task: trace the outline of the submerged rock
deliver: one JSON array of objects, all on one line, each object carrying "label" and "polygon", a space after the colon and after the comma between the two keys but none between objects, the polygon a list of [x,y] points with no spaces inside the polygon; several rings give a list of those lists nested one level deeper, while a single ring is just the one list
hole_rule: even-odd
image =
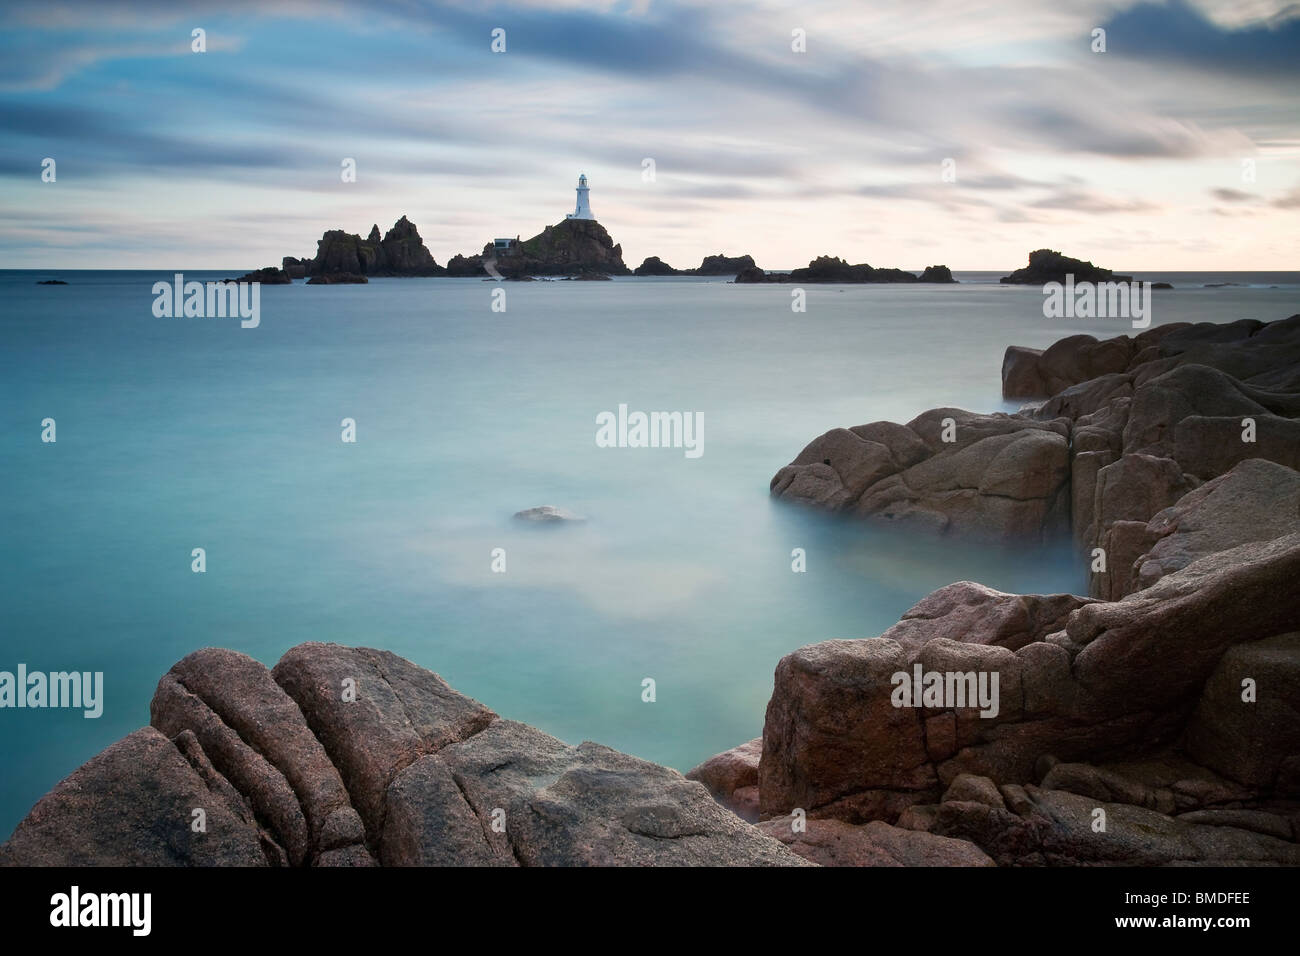
[{"label": "submerged rock", "polygon": [[321,284],[368,284],[368,277],[359,274],[342,272],[316,275],[306,281],[308,285]]},{"label": "submerged rock", "polygon": [[518,520],[541,523],[574,522],[584,522],[586,518],[565,509],[549,505],[544,505],[516,512],[513,517]]}]

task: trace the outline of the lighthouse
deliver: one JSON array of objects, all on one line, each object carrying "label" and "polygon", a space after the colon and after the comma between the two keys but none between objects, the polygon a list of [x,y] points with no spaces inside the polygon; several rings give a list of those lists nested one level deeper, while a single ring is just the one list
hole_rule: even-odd
[{"label": "lighthouse", "polygon": [[567,219],[591,220],[595,218],[591,211],[588,195],[589,190],[585,174],[580,174],[576,191],[576,207],[574,213],[567,215]]}]

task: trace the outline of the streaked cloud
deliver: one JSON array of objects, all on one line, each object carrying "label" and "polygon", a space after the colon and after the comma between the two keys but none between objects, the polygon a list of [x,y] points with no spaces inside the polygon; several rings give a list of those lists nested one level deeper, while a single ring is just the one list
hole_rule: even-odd
[{"label": "streaked cloud", "polygon": [[[411,214],[440,262],[497,234],[531,233],[564,214],[579,169],[592,176],[594,208],[634,263],[647,254],[690,263],[724,244],[771,267],[795,266],[831,246],[852,260],[894,265],[913,246],[961,268],[997,268],[1022,260],[1033,227],[1058,230],[1053,246],[1102,259],[1115,228],[1142,229],[1155,211],[1176,232],[1207,237],[1183,267],[1234,267],[1215,257],[1214,221],[1226,206],[1257,209],[1254,239],[1223,244],[1239,267],[1285,267],[1300,250],[1287,221],[1300,175],[1300,123],[1294,79],[1300,8],[1265,0],[1228,4],[1094,0],[1062,6],[1019,0],[973,6],[965,0],[785,4],[751,0],[722,7],[701,2],[382,2],[19,2],[0,41],[0,169],[13,210],[40,212],[43,222],[0,221],[11,264],[58,265],[83,231],[86,264],[113,266],[100,233],[150,222],[160,238],[153,251],[229,269],[263,265],[310,248],[325,227],[361,230]],[[359,181],[344,187],[337,174],[343,156],[357,159]],[[58,184],[38,180],[44,156],[59,160]],[[190,53],[190,29],[207,30],[208,54]],[[1151,259],[1124,268],[1156,267],[1164,246],[1133,247]],[[508,53],[490,53],[490,30],[507,30]],[[1107,29],[1108,52],[1091,53],[1090,31]],[[131,265],[149,254],[147,234],[131,246]],[[1258,164],[1258,185],[1240,181],[1246,159]],[[796,27],[807,33],[807,53],[789,47]],[[944,160],[956,163],[956,182],[939,179]],[[653,183],[640,176],[645,158],[656,161]]]}]

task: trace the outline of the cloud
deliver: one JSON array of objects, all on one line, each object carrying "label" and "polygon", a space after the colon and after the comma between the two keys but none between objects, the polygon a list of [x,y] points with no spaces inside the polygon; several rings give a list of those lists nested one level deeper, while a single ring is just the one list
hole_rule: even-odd
[{"label": "cloud", "polygon": [[1271,75],[1300,76],[1300,7],[1292,3],[1267,18],[1225,26],[1214,22],[1193,6],[1181,0],[1169,0],[1163,3],[1143,2],[1120,12],[1104,25],[1107,32],[1108,55],[1175,62],[1200,70],[1211,70],[1250,76]]},{"label": "cloud", "polygon": [[1036,209],[1064,210],[1094,214],[1128,213],[1153,211],[1161,208],[1156,204],[1145,200],[1128,198],[1115,198],[1080,189],[1068,189],[1057,191],[1027,204],[1029,208]]},{"label": "cloud", "polygon": [[1300,209],[1300,184],[1282,196],[1272,202],[1271,205],[1280,209]]},{"label": "cloud", "polygon": [[1220,201],[1238,203],[1255,201],[1258,197],[1251,193],[1239,190],[1228,188],[1214,188],[1208,192]]}]

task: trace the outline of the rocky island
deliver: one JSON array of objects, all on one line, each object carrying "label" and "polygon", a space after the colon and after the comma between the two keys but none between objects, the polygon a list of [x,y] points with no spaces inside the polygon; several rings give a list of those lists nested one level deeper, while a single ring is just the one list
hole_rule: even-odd
[{"label": "rocky island", "polygon": [[1132,276],[1114,274],[1112,270],[1095,266],[1092,262],[1071,258],[1051,249],[1040,249],[1030,252],[1028,265],[998,280],[1003,284],[1042,285],[1052,282],[1065,283],[1067,275],[1072,275],[1074,283],[1095,282],[1132,282]]},{"label": "rocky island", "polygon": [[284,272],[294,278],[307,278],[337,275],[353,275],[379,277],[428,276],[446,275],[446,269],[438,265],[420,237],[417,227],[403,215],[381,239],[377,224],[373,226],[367,238],[340,230],[328,230],[318,242],[316,255],[309,259],[284,258],[282,265]]},{"label": "rocky island", "polygon": [[448,261],[447,275],[481,277],[488,274],[486,264],[491,263],[496,271],[505,278],[544,275],[569,276],[598,275],[629,275],[632,271],[623,263],[621,246],[615,243],[602,225],[597,220],[569,218],[551,226],[527,240],[501,240],[487,243],[481,253],[469,256],[457,255]]},{"label": "rocky island", "polygon": [[734,275],[755,268],[753,256],[745,255],[732,258],[720,253],[716,255],[704,257],[700,266],[694,269],[674,269],[656,256],[646,258],[633,274],[640,276],[717,276]]}]

